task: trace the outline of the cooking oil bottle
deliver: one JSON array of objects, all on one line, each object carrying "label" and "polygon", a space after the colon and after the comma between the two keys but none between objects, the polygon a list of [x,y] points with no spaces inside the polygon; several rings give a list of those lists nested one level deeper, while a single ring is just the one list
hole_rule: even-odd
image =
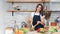
[{"label": "cooking oil bottle", "polygon": [[14,28],[14,33],[17,34],[19,33],[19,28],[16,22],[16,21],[15,19]]}]

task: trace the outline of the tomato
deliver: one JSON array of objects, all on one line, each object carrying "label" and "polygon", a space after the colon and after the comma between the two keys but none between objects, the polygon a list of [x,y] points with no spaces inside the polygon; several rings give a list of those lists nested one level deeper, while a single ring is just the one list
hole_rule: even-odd
[{"label": "tomato", "polygon": [[40,28],[39,29],[38,27],[37,32],[40,32]]}]

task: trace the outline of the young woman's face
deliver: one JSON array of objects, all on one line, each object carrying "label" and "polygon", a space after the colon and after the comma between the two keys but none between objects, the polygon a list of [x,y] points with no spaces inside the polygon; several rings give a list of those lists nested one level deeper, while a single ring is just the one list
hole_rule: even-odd
[{"label": "young woman's face", "polygon": [[37,8],[37,11],[41,11],[41,7],[40,4]]}]

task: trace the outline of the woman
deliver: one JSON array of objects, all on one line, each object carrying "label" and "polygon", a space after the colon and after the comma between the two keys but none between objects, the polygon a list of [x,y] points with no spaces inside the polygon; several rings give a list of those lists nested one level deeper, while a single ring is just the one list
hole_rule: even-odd
[{"label": "woman", "polygon": [[[46,17],[43,15],[43,7],[42,4],[39,4],[36,6],[36,11],[35,12],[31,13],[31,16],[30,16],[30,22],[31,22],[33,28],[34,27],[34,30],[37,30],[38,28],[44,28],[44,17]],[[35,25],[36,25],[36,26]],[[35,26],[35,27],[34,26]]]}]

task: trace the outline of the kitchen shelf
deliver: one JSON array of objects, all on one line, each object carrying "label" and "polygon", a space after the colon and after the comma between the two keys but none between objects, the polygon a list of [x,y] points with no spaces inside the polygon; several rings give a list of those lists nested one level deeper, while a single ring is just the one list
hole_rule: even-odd
[{"label": "kitchen shelf", "polygon": [[[36,10],[7,10],[7,12],[34,12]],[[49,10],[44,10],[47,11],[51,11]]]},{"label": "kitchen shelf", "polygon": [[36,10],[6,10],[9,12],[34,12]]},{"label": "kitchen shelf", "polygon": [[45,0],[7,0],[8,3],[13,3],[11,2],[18,3],[44,3],[42,2],[46,3],[50,3],[48,2],[53,3],[60,3],[60,2],[55,2],[57,1],[53,2],[55,1]]},{"label": "kitchen shelf", "polygon": [[12,2],[17,3],[38,3],[43,2],[41,3],[46,2],[50,2],[50,0],[7,0],[7,2],[12,3]]},{"label": "kitchen shelf", "polygon": [[[50,3],[50,0],[7,0],[8,3],[12,3],[12,5],[15,3],[43,3],[43,5],[46,3]],[[36,10],[7,10],[7,12],[12,12],[12,16],[14,16],[14,12],[34,12]],[[45,11],[49,11],[51,10],[47,10]]]},{"label": "kitchen shelf", "polygon": [[[34,12],[36,10],[7,10],[7,12]],[[46,11],[56,12],[60,12],[60,11],[56,11],[48,10],[43,10]]]}]

